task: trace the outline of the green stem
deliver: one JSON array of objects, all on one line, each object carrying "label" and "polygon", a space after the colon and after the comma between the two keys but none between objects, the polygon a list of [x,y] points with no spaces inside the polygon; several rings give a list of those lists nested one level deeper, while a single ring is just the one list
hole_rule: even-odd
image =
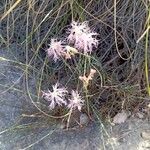
[{"label": "green stem", "polygon": [[[149,33],[149,28],[146,33],[146,37],[145,46],[145,74],[146,78],[147,90],[149,97],[150,95],[150,89],[149,76],[148,69],[149,71],[148,66],[148,45],[149,47],[148,43]],[[150,20],[149,18],[147,28],[150,26]],[[150,10],[149,8],[149,12],[148,16],[150,16]]]}]

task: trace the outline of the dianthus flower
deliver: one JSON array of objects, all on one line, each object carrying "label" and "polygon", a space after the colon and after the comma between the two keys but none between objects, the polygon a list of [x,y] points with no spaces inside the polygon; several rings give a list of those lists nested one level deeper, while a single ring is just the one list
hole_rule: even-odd
[{"label": "dianthus flower", "polygon": [[58,39],[51,39],[50,47],[47,49],[47,53],[49,57],[53,57],[54,61],[56,62],[59,58],[63,56],[65,52],[65,49],[63,45],[62,46],[63,42],[61,41],[56,40]]},{"label": "dianthus flower", "polygon": [[54,109],[56,105],[61,106],[64,104],[65,105],[67,104],[65,98],[65,97],[68,92],[66,89],[67,88],[62,87],[62,88],[59,87],[59,83],[56,83],[56,84],[52,86],[53,91],[52,89],[52,91],[48,90],[47,92],[42,92],[42,97],[46,100],[50,102],[49,108],[52,109]]},{"label": "dianthus flower", "polygon": [[84,52],[84,54],[87,54],[88,52],[92,52],[93,48],[93,47],[97,47],[98,45],[98,40],[96,38],[97,33],[91,31],[89,27],[88,26],[87,22],[80,23],[73,21],[71,24],[71,29],[69,29],[69,36],[67,38],[69,42],[69,43],[73,43],[75,48]]},{"label": "dianthus flower", "polygon": [[76,91],[72,90],[71,96],[71,100],[70,98],[69,101],[68,108],[71,109],[76,109],[77,108],[80,112],[83,105],[84,105],[84,101],[80,95],[79,95],[78,91]]}]

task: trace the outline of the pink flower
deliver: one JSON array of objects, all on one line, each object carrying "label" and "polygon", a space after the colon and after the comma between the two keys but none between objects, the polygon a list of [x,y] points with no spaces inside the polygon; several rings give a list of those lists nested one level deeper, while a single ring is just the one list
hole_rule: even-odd
[{"label": "pink flower", "polygon": [[84,52],[84,54],[87,54],[88,52],[92,52],[93,48],[93,47],[97,47],[98,45],[98,41],[95,36],[98,34],[96,33],[91,31],[89,27],[88,26],[87,22],[80,23],[76,22],[73,21],[71,25],[71,29],[69,31],[70,34],[69,34],[68,38],[67,38],[70,43],[73,43],[75,48]]},{"label": "pink flower", "polygon": [[51,87],[54,89],[52,91],[48,90],[47,92],[42,92],[42,97],[46,100],[50,102],[49,108],[52,109],[54,109],[56,105],[61,106],[64,104],[65,105],[67,104],[65,98],[65,97],[68,92],[66,89],[67,88],[61,87],[63,88],[59,88],[59,83],[57,83]]},{"label": "pink flower", "polygon": [[80,112],[83,105],[84,105],[84,101],[80,95],[79,95],[78,91],[75,91],[73,89],[71,95],[72,93],[71,98],[72,99],[69,99],[70,104],[69,102],[68,107],[70,109],[76,109],[77,108]]},{"label": "pink flower", "polygon": [[88,32],[90,30],[87,24],[87,22],[80,23],[73,21],[71,24],[71,29],[69,29],[70,35],[68,37],[69,42],[71,42],[71,43],[75,41],[77,39],[83,34],[81,33]]},{"label": "pink flower", "polygon": [[75,48],[83,50],[84,54],[87,54],[89,51],[91,53],[93,49],[93,47],[97,47],[98,45],[98,40],[97,39],[93,37],[94,35],[95,37],[96,33],[91,33],[93,32],[89,33],[84,33],[77,39],[76,40],[75,44]]},{"label": "pink flower", "polygon": [[57,39],[51,39],[51,43],[49,49],[47,49],[47,52],[49,57],[53,57],[54,61],[56,62],[60,57],[64,55],[65,51],[65,50],[62,44],[62,41],[58,41]]}]

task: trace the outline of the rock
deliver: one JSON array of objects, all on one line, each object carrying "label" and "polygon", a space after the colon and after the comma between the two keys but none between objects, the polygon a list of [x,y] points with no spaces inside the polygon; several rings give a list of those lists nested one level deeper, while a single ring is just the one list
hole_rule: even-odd
[{"label": "rock", "polygon": [[[0,86],[1,95],[0,100],[0,150],[17,150],[21,149],[42,150],[58,150],[62,149],[67,150],[93,150],[104,149],[104,145],[106,150],[112,150],[112,148],[116,150],[135,150],[143,148],[144,150],[148,149],[150,141],[145,139],[144,143],[141,143],[143,139],[139,136],[143,130],[146,133],[142,133],[142,137],[149,139],[148,130],[150,130],[149,122],[147,120],[143,120],[136,118],[131,118],[126,121],[127,116],[126,112],[117,114],[114,118],[114,122],[127,122],[113,127],[113,128],[106,125],[99,118],[98,122],[94,123],[88,124],[89,120],[88,115],[85,113],[78,114],[76,120],[82,125],[86,127],[82,128],[78,128],[75,130],[62,130],[65,128],[65,124],[61,123],[57,125],[53,122],[51,123],[49,118],[41,117],[37,118],[32,115],[33,117],[22,116],[22,114],[35,114],[34,109],[36,110],[27,95],[24,87],[24,83],[22,80],[18,80],[24,72],[9,62],[5,61],[0,61],[0,84],[6,86]],[[33,90],[36,84],[36,78],[32,76],[29,82],[29,88]],[[0,56],[13,60],[9,55],[5,55],[5,50]],[[120,139],[124,139],[122,143],[120,143]],[[13,85],[15,86],[7,90],[7,89]],[[128,122],[130,125],[130,129],[128,129]],[[146,144],[145,141],[149,141]],[[0,54],[2,52],[0,49]],[[70,117],[73,118],[73,116]]]},{"label": "rock", "polygon": [[117,114],[113,119],[113,123],[116,124],[120,124],[125,122],[128,116],[127,112],[123,111],[122,112]]},{"label": "rock", "polygon": [[87,125],[89,121],[89,119],[86,113],[82,113],[80,116],[80,125]]},{"label": "rock", "polygon": [[66,124],[62,122],[58,124],[57,123],[57,128],[60,129],[65,129],[66,128]]},{"label": "rock", "polygon": [[143,131],[141,134],[142,138],[146,140],[150,140],[150,130],[146,130],[148,131]]}]

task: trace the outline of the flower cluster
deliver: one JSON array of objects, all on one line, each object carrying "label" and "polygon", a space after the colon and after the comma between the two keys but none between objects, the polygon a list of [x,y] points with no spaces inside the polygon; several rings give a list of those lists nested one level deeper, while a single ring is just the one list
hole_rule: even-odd
[{"label": "flower cluster", "polygon": [[60,87],[60,84],[57,82],[56,84],[52,86],[52,91],[48,90],[47,92],[43,92],[42,90],[42,96],[46,101],[50,102],[49,107],[51,110],[55,108],[56,104],[58,106],[60,106],[64,105],[68,107],[67,108],[71,109],[75,109],[77,108],[80,112],[83,105],[84,105],[84,101],[77,91],[72,90],[71,94],[71,98],[68,100],[67,101],[66,97],[68,93],[67,89],[64,87]]},{"label": "flower cluster", "polygon": [[[75,54],[79,52],[83,52],[84,54],[91,53],[93,49],[93,48],[98,46],[98,41],[96,38],[97,33],[92,31],[89,27],[87,22],[80,23],[78,22],[73,21],[71,24],[71,28],[67,30],[69,34],[67,38],[66,36],[67,41],[66,39],[67,42],[64,42],[60,40],[59,41],[56,39],[51,39],[50,47],[47,49],[47,53],[49,57],[53,57],[53,58],[55,62],[62,57],[65,57],[66,59],[70,58],[69,59]],[[73,46],[74,47],[69,46],[69,44],[72,44]],[[73,49],[73,52],[72,50],[70,54],[70,49]],[[69,47],[69,50],[68,48]]]},{"label": "flower cluster", "polygon": [[[48,57],[52,58],[55,62],[62,58],[69,59],[73,58],[71,57],[77,54],[77,53],[86,55],[86,56],[92,52],[94,48],[97,48],[98,44],[98,40],[96,39],[97,33],[91,30],[87,22],[83,22],[81,23],[73,21],[70,26],[68,30],[68,36],[63,40],[56,39],[52,38],[48,49],[47,48],[47,53]],[[81,111],[81,110],[84,105],[84,100],[80,95],[78,91],[73,90],[69,92],[65,87],[61,87],[59,83],[57,82],[56,84],[52,86],[52,90],[42,91],[42,96],[49,104],[49,109],[52,110],[57,106],[59,107],[64,106],[72,113],[72,110],[77,110]],[[97,70],[91,69],[89,75],[87,76],[84,74],[83,76],[79,76],[79,79],[83,82],[83,86],[84,86],[86,90],[90,82],[93,78],[96,71]],[[71,95],[68,94],[70,93]],[[69,120],[70,116],[68,119]]]}]

